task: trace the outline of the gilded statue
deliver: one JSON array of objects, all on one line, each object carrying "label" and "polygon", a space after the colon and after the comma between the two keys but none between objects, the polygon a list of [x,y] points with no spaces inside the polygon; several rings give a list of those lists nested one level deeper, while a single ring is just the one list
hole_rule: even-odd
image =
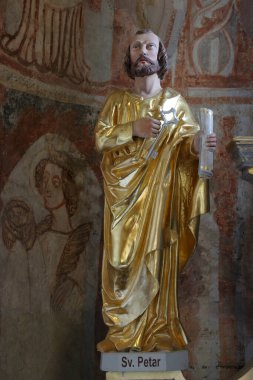
[{"label": "gilded statue", "polygon": [[[207,181],[198,177],[198,162],[200,129],[183,97],[172,88],[163,88],[161,82],[168,68],[168,60],[165,47],[157,35],[150,30],[140,30],[133,37],[127,51],[124,64],[126,72],[134,82],[133,88],[124,90],[116,90],[109,95],[100,114],[96,127],[96,147],[103,154],[101,166],[104,182],[105,203],[104,216],[104,245],[102,275],[103,319],[109,330],[105,339],[98,344],[97,349],[102,352],[115,351],[170,351],[183,349],[187,343],[187,338],[179,318],[177,299],[177,286],[178,276],[196,247],[200,215],[209,211]],[[216,134],[210,134],[205,141],[209,150],[214,150],[216,145]]]}]

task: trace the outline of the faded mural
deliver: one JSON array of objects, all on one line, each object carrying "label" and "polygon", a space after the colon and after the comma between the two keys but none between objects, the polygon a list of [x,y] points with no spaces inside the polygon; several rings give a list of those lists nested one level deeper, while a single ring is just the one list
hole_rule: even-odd
[{"label": "faded mural", "polygon": [[240,174],[227,150],[234,135],[252,136],[253,108],[253,2],[249,0],[0,0],[0,169],[1,219],[0,246],[0,378],[4,380],[22,379],[43,380],[103,380],[105,375],[99,370],[99,356],[96,352],[96,344],[105,334],[101,315],[100,272],[102,250],[103,186],[99,166],[100,158],[95,148],[93,132],[97,117],[106,95],[115,87],[131,86],[131,80],[127,78],[122,69],[122,63],[130,35],[137,29],[145,27],[153,29],[164,41],[169,57],[170,69],[162,85],[172,86],[186,97],[196,117],[200,107],[206,106],[214,110],[218,146],[214,168],[214,176],[210,183],[211,213],[202,218],[198,248],[180,278],[179,300],[182,322],[188,326],[190,367],[184,374],[187,380],[206,379],[229,379],[253,357],[252,297],[253,293],[252,270],[248,264],[253,256],[252,246],[253,205],[252,185],[240,179]]},{"label": "faded mural", "polygon": [[14,35],[7,34],[2,37],[1,43],[3,48],[8,54],[16,56],[20,62],[27,65],[31,64],[35,64],[41,72],[51,71],[55,73],[59,76],[65,76],[71,81],[78,83],[82,82],[86,77],[88,68],[83,59],[83,27],[82,20],[84,9],[84,5],[79,0],[70,2],[60,1],[29,0],[23,2],[21,18],[18,28]]},{"label": "faded mural", "polygon": [[201,75],[205,74],[214,75],[218,75],[226,77],[232,73],[234,65],[235,55],[235,47],[234,43],[236,36],[236,20],[235,18],[231,21],[235,7],[235,1],[231,0],[224,0],[226,1],[210,2],[202,1],[193,3],[192,14],[192,22],[190,26],[190,40],[189,53],[190,73],[193,69],[194,72]]},{"label": "faded mural", "polygon": [[[97,273],[101,224],[101,207],[99,199],[101,192],[96,178],[83,156],[67,139],[55,134],[48,133],[37,140],[27,151],[11,173],[1,195],[3,206],[2,217],[1,262],[5,266],[1,278],[1,357],[2,369],[8,378],[34,378],[34,359],[41,373],[38,378],[53,378],[49,368],[55,360],[54,356],[59,354],[56,347],[60,338],[65,350],[67,345],[75,343],[71,337],[76,329],[82,335],[83,343],[94,323],[97,286]],[[84,353],[84,358],[92,359],[92,350],[94,343],[89,342],[90,353]],[[61,363],[62,368],[60,374],[65,369],[70,376],[70,369]],[[83,325],[83,318],[88,314],[87,325]],[[24,322],[29,329],[29,335],[24,330]],[[15,350],[10,346],[11,342],[15,342]],[[32,345],[33,340],[37,340],[36,348]],[[74,373],[81,370],[79,363]],[[77,334],[74,339],[80,339]],[[12,366],[15,359],[16,366]]]}]

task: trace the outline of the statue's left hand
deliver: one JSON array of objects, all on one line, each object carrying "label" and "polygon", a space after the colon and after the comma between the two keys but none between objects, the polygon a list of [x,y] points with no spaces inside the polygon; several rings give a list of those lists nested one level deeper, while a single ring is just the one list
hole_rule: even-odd
[{"label": "statue's left hand", "polygon": [[[206,140],[206,146],[208,150],[214,152],[216,149],[217,141],[216,134],[214,133],[207,135]],[[193,148],[195,153],[198,154],[200,153],[200,140],[202,133],[202,131],[199,131],[195,136],[193,142]]]},{"label": "statue's left hand", "polygon": [[214,133],[207,135],[206,140],[206,146],[210,152],[211,150],[213,153],[216,149],[217,141],[216,134]]}]

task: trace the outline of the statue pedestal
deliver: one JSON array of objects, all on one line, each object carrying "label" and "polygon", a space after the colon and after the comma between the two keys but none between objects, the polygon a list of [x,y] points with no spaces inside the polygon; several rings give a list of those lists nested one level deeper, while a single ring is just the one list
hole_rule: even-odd
[{"label": "statue pedestal", "polygon": [[165,380],[184,380],[181,370],[188,368],[188,352],[184,350],[182,351],[166,352],[162,351],[158,352],[117,352],[101,353],[101,363],[100,367],[102,371],[106,371],[107,373],[106,380],[128,380],[132,379],[141,380],[141,379],[152,380],[158,379]]},{"label": "statue pedestal", "polygon": [[121,373],[117,372],[107,372],[106,376],[106,380],[159,380],[185,380],[185,378],[182,374],[181,371],[177,371],[171,372],[172,371],[168,371],[164,372],[155,372],[151,373],[143,372],[135,372],[130,373],[122,372]]}]

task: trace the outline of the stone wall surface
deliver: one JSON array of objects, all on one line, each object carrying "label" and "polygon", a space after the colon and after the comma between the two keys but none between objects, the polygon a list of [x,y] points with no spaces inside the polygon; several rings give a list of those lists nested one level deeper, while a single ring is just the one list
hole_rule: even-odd
[{"label": "stone wall surface", "polygon": [[153,29],[163,40],[169,55],[170,69],[162,85],[173,87],[185,96],[198,120],[199,107],[213,108],[218,143],[214,166],[214,175],[210,182],[211,212],[201,219],[199,245],[180,277],[179,300],[181,319],[189,337],[190,368],[183,373],[187,380],[228,380],[253,357],[253,328],[252,317],[253,277],[251,261],[253,254],[253,185],[243,180],[227,148],[234,135],[253,136],[253,29],[252,25],[253,5],[251,0],[53,0],[0,0],[0,145],[0,192],[1,196],[0,273],[0,378],[4,380],[103,380],[105,375],[99,371],[99,356],[96,352],[96,343],[106,334],[101,315],[100,276],[102,248],[103,195],[101,174],[99,168],[100,158],[94,146],[94,126],[106,95],[115,87],[121,88],[133,85],[121,68],[130,35],[137,29],[145,27]]}]

